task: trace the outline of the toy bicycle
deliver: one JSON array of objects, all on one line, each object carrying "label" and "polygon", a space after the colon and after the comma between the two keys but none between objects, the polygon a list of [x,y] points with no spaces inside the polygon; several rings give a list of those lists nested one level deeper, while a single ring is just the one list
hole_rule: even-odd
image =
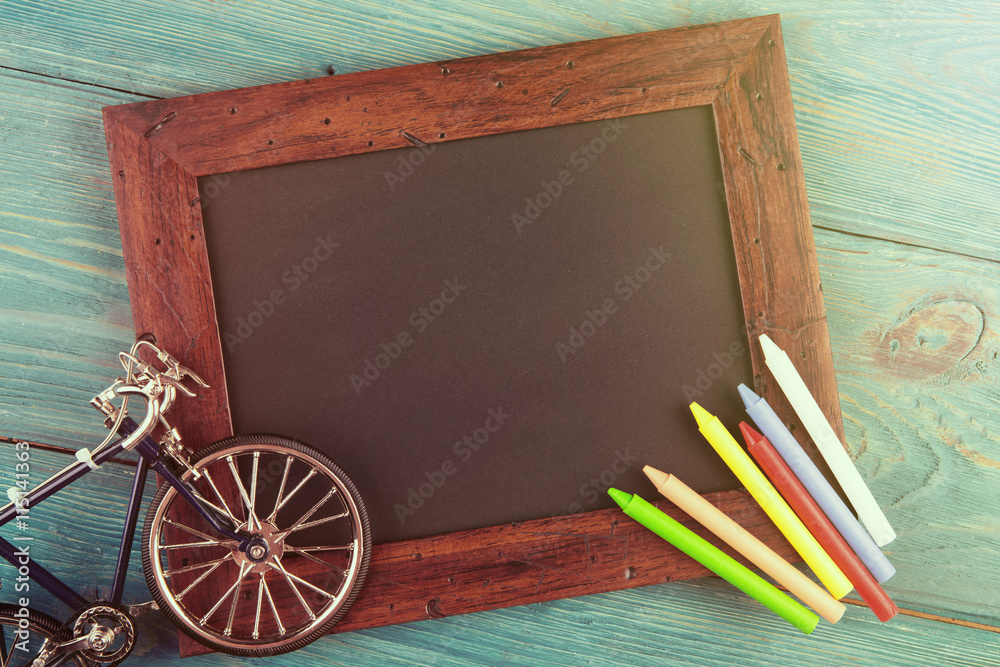
[{"label": "toy bicycle", "polygon": [[[367,573],[371,544],[367,514],[354,484],[323,454],[297,440],[273,435],[246,435],[227,438],[190,454],[164,417],[179,395],[194,397],[193,387],[207,386],[196,374],[149,341],[141,340],[119,356],[126,374],[90,401],[104,416],[111,434],[93,451],[77,451],[77,461],[31,490],[21,480],[7,492],[11,501],[0,509],[0,526],[25,520],[24,514],[53,494],[94,471],[116,454],[134,450],[139,457],[122,533],[121,544],[108,599],[88,600],[35,561],[22,533],[0,540],[0,556],[74,610],[65,624],[26,606],[0,604],[0,666],[116,665],[126,658],[135,645],[134,613],[157,607],[183,632],[211,649],[244,656],[268,656],[293,651],[323,635],[344,615],[356,596]],[[141,559],[152,602],[128,607],[121,601],[147,473],[152,468],[163,481],[149,507],[142,533]],[[129,398],[145,400],[145,414],[138,424],[127,414]],[[29,457],[25,443],[17,443],[15,457],[25,463]],[[151,354],[157,358],[150,364],[139,357]]]}]

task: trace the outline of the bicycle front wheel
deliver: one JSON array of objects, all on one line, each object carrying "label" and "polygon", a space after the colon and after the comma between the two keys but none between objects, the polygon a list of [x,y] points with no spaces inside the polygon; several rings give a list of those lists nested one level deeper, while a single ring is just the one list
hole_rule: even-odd
[{"label": "bicycle front wheel", "polygon": [[183,477],[220,516],[227,517],[234,529],[254,536],[252,546],[242,553],[235,542],[218,534],[169,483],[162,485],[150,506],[143,531],[142,554],[145,575],[154,600],[172,622],[197,641],[216,650],[244,656],[270,656],[294,650],[327,633],[353,602],[367,573],[371,544],[367,513],[352,481],[325,455],[296,440],[273,435],[247,435],[222,440],[196,453],[191,464],[200,474],[188,472]]}]

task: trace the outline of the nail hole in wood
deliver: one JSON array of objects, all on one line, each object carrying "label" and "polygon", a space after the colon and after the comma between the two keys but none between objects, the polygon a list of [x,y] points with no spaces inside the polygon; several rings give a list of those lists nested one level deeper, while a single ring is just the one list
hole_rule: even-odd
[{"label": "nail hole in wood", "polygon": [[159,238],[155,238],[154,240],[154,244],[156,245],[160,245],[161,243],[161,239]]},{"label": "nail hole in wood", "polygon": [[328,118],[326,118],[322,121],[325,125],[329,125],[331,122],[332,121]]},{"label": "nail hole in wood", "polygon": [[451,73],[451,70],[447,67],[442,67],[440,71],[443,75],[447,75]]},{"label": "nail hole in wood", "polygon": [[374,146],[373,145],[373,141],[368,141],[367,144],[370,147]]},{"label": "nail hole in wood", "polygon": [[499,88],[503,88],[504,86],[503,82],[502,81],[498,81],[497,83],[496,81],[496,87]]},{"label": "nail hole in wood", "polygon": [[229,110],[228,110],[231,115],[233,115],[237,113],[237,109],[234,105],[234,107],[230,107]]},{"label": "nail hole in wood", "polygon": [[273,145],[274,143],[274,141],[272,140],[268,140],[267,143],[269,145]]},{"label": "nail hole in wood", "polygon": [[332,75],[336,74],[336,71],[334,66],[332,65],[328,65],[325,69],[325,70],[328,75]]},{"label": "nail hole in wood", "polygon": [[438,136],[442,139],[446,137],[446,135],[444,132],[440,132]]},{"label": "nail hole in wood", "polygon": [[782,163],[778,163],[777,166],[777,170],[780,171],[784,171],[785,169],[785,165]]},{"label": "nail hole in wood", "polygon": [[571,69],[575,66],[574,61],[569,61],[566,63],[566,67],[570,69]]}]

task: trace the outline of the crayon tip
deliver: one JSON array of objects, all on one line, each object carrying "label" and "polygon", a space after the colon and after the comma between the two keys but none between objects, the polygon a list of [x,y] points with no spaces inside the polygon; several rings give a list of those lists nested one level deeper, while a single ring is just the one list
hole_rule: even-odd
[{"label": "crayon tip", "polygon": [[712,420],[715,417],[696,402],[691,402],[690,408],[696,420],[699,429]]},{"label": "crayon tip", "polygon": [[671,475],[670,475],[648,465],[643,468],[643,471],[656,488],[658,489],[670,479]]},{"label": "crayon tip", "polygon": [[633,496],[629,494],[614,488],[609,488],[607,492],[616,503],[620,506],[622,510],[625,510],[631,501]]},{"label": "crayon tip", "polygon": [[776,357],[784,352],[765,334],[761,334],[759,338],[765,359]]},{"label": "crayon tip", "polygon": [[739,393],[747,409],[752,408],[755,404],[761,400],[761,397],[759,396],[744,384],[741,383],[738,387]]},{"label": "crayon tip", "polygon": [[745,422],[740,422],[739,427],[748,446],[752,446],[765,437],[757,431],[755,429]]}]

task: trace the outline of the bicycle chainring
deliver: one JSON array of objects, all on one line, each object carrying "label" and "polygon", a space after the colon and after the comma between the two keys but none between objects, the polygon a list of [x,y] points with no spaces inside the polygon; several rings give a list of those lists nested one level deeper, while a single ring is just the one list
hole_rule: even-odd
[{"label": "bicycle chainring", "polygon": [[88,647],[80,649],[79,653],[89,665],[117,665],[130,654],[135,644],[136,633],[131,615],[125,610],[106,602],[95,602],[77,614],[72,624],[72,635],[74,639],[89,636]]}]

